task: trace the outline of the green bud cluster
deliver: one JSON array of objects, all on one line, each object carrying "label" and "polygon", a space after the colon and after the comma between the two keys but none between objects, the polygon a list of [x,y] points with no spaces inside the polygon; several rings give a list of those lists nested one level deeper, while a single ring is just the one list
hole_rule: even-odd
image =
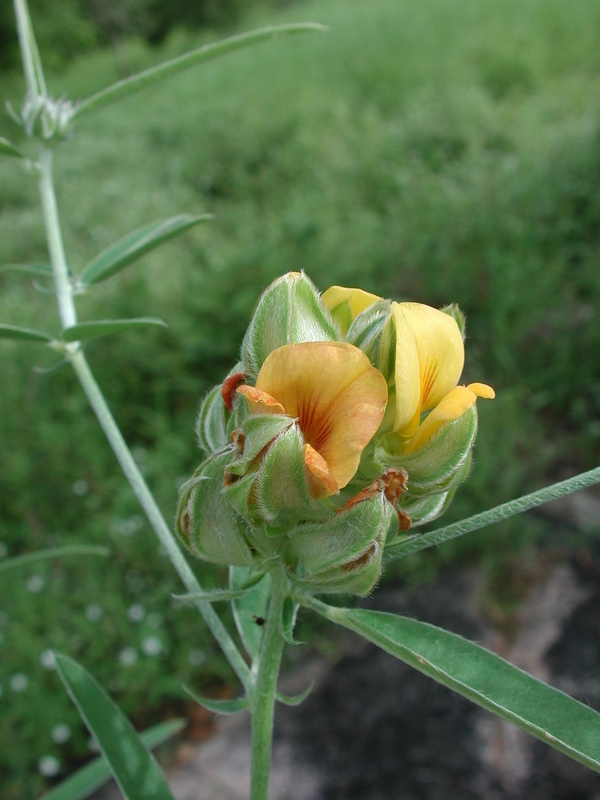
[{"label": "green bud cluster", "polygon": [[[215,386],[202,403],[197,424],[197,436],[207,457],[181,489],[176,521],[177,535],[195,556],[217,564],[251,567],[264,571],[276,563],[284,568],[291,582],[310,592],[368,593],[380,577],[384,545],[405,535],[407,529],[437,518],[448,505],[457,486],[468,474],[478,419],[474,405],[414,452],[404,453],[402,439],[394,431],[388,408],[378,432],[363,451],[357,473],[340,492],[323,497],[313,492],[305,458],[306,441],[298,419],[282,413],[260,413],[235,390],[241,383],[253,387],[269,354],[281,347],[309,342],[346,342],[361,349],[385,378],[393,401],[397,338],[391,301],[378,301],[343,325],[325,307],[316,288],[303,273],[290,273],[277,280],[261,295],[242,345],[240,359],[221,385]],[[391,491],[386,475],[401,476],[398,491]],[[453,307],[444,310],[455,318],[461,313]]]}]

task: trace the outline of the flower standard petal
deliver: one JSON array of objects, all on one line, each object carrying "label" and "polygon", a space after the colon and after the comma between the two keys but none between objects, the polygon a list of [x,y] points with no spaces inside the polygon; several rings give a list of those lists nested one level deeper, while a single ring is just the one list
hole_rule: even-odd
[{"label": "flower standard petal", "polygon": [[[464,347],[461,332],[454,318],[438,310],[423,304],[415,303],[394,304],[394,313],[398,331],[396,364],[397,368],[396,389],[398,395],[399,378],[405,378],[406,366],[399,356],[407,350],[407,345],[400,341],[404,328],[398,323],[402,316],[413,332],[418,360],[419,400],[412,417],[406,422],[407,411],[396,421],[395,430],[405,435],[411,435],[418,427],[421,413],[435,407],[457,383],[460,377],[464,363]],[[408,343],[410,348],[412,353],[412,343]],[[397,398],[397,410],[400,405]]]},{"label": "flower standard petal", "polygon": [[321,297],[322,302],[326,309],[330,311],[333,317],[341,327],[345,336],[353,320],[362,312],[381,299],[380,297],[360,289],[337,286],[332,286],[323,293]]},{"label": "flower standard petal", "polygon": [[343,488],[355,474],[364,448],[376,432],[382,420],[387,400],[387,385],[381,373],[371,366],[368,358],[361,350],[347,343],[331,342],[308,342],[280,347],[267,357],[257,378],[256,389],[279,403],[290,417],[297,418],[306,442],[325,460],[339,488]]}]

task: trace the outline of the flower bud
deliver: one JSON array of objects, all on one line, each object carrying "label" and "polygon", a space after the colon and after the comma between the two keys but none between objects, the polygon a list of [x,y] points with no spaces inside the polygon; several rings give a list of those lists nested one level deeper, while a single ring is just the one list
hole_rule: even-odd
[{"label": "flower bud", "polygon": [[176,519],[176,532],[179,538],[193,554],[204,560],[223,565],[250,566],[253,562],[252,554],[246,538],[247,528],[226,500],[222,490],[226,467],[231,460],[231,451],[223,451],[207,459],[196,471],[193,476],[181,489]]},{"label": "flower bud", "polygon": [[304,273],[290,272],[273,282],[263,293],[259,300],[248,329],[242,344],[241,357],[243,368],[252,382],[256,379],[263,364],[269,354],[283,345],[322,341],[335,341],[341,338],[329,314],[322,305],[317,290]]}]

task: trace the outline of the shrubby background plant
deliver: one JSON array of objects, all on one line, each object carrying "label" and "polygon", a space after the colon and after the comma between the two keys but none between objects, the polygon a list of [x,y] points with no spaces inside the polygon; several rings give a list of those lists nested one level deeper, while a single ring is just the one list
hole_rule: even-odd
[{"label": "shrubby background plant", "polygon": [[[437,306],[454,299],[466,310],[475,339],[468,346],[468,377],[484,374],[500,391],[492,412],[483,407],[476,470],[448,513],[455,519],[597,462],[600,395],[598,301],[600,137],[598,126],[598,8],[593,2],[581,0],[567,8],[553,2],[466,4],[450,12],[433,0],[417,8],[379,0],[374,4],[300,4],[277,16],[278,21],[313,18],[331,25],[334,35],[248,51],[179,77],[153,94],[104,111],[79,128],[66,159],[58,149],[57,179],[68,250],[77,269],[110,242],[149,220],[182,212],[215,212],[215,221],[188,233],[80,301],[84,317],[129,317],[151,313],[169,320],[169,331],[138,333],[88,346],[94,369],[167,518],[171,518],[178,479],[192,471],[198,456],[188,444],[199,397],[233,363],[253,305],[262,287],[284,270],[305,267],[318,285],[357,284],[385,296],[412,297]],[[17,580],[1,578],[0,736],[23,746],[0,749],[0,780],[13,796],[41,791],[40,759],[52,755],[61,769],[88,754],[87,734],[41,657],[50,646],[83,660],[141,727],[186,703],[180,680],[205,690],[207,681],[233,677],[191,609],[172,610],[167,599],[179,587],[149,532],[69,371],[34,372],[57,363],[53,356],[2,343],[2,551],[8,556],[70,541],[114,542],[110,566],[101,559],[40,564]],[[495,557],[511,543],[516,562],[535,558],[541,546],[558,546],[542,519],[523,517],[403,563],[402,573],[414,580],[449,558],[482,554],[490,569],[511,571],[513,562]],[[14,162],[1,161],[0,263],[47,260],[34,187]],[[57,326],[51,302],[22,276],[2,271],[1,321],[43,328]],[[53,93],[85,97],[115,79],[113,53],[95,50],[52,79]],[[156,54],[138,42],[129,51],[135,69],[189,47],[191,35],[179,33]],[[4,95],[20,106],[22,78],[9,72],[3,76]],[[72,735],[62,744],[52,737],[56,719],[70,727]],[[161,640],[161,652],[147,656],[141,645],[151,635]],[[2,134],[17,140],[19,133],[6,116]],[[147,613],[142,621],[127,612],[140,603]]]}]

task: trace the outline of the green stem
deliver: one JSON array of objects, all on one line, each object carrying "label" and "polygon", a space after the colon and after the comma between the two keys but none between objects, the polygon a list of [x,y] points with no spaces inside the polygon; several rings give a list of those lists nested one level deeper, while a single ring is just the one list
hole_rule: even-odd
[{"label": "green stem", "polygon": [[[69,358],[90,403],[116,457],[132,489],[175,569],[190,594],[200,594],[202,589],[193,572],[180,550],[155,501],[113,417],[101,391],[93,376],[82,351],[80,350],[70,354]],[[226,656],[241,682],[246,686],[250,678],[250,670],[211,604],[203,600],[198,600],[195,604],[200,611],[212,633]]]},{"label": "green stem", "polygon": [[271,758],[275,699],[277,682],[284,644],[281,627],[282,610],[286,592],[286,580],[284,574],[275,568],[272,572],[272,591],[265,625],[261,650],[257,666],[256,681],[251,697],[252,731],[251,800],[268,800],[268,793]]},{"label": "green stem", "polygon": [[[65,352],[73,367],[114,453],[152,527],[189,593],[198,595],[202,590],[192,570],[181,552],[124,440],[99,387],[95,380],[78,342],[66,345]],[[52,175],[52,151],[42,146],[39,160],[41,201],[50,257],[52,265],[59,314],[64,329],[76,324],[77,318],[60,225]],[[200,600],[196,604],[208,626],[243,685],[248,686],[251,680],[250,669],[210,603]]]},{"label": "green stem", "polygon": [[600,467],[591,470],[495,507],[463,520],[425,534],[413,536],[396,545],[392,545],[386,553],[391,558],[398,558],[444,542],[495,523],[600,482]]}]

